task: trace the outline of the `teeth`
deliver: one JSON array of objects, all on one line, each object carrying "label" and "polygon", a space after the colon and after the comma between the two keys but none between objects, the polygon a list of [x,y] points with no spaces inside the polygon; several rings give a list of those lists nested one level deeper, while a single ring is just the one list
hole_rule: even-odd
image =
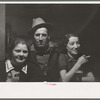
[{"label": "teeth", "polygon": [[19,55],[18,59],[21,60],[25,59],[23,58],[25,57],[20,57]]}]

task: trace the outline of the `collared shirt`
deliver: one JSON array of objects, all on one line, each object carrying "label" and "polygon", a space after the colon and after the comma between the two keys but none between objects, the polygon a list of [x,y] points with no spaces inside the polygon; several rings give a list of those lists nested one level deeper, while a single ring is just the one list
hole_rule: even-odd
[{"label": "collared shirt", "polygon": [[65,71],[68,71],[75,65],[76,61],[76,59],[72,58],[74,59],[70,58],[67,54],[60,54],[59,61],[59,68],[60,70],[65,69],[67,70]]},{"label": "collared shirt", "polygon": [[[75,64],[77,60],[73,58],[71,58],[66,54],[60,54],[59,61],[59,67],[60,71],[63,70],[67,70],[65,71],[69,72]],[[72,77],[70,81],[76,82],[77,81],[81,81],[79,80],[80,74],[75,73],[73,77]]]},{"label": "collared shirt", "polygon": [[[67,54],[62,54],[64,53],[60,54],[59,59],[59,70],[61,71],[62,70],[66,70],[68,73],[70,71],[77,61],[77,60],[73,58],[74,59],[70,58]],[[86,76],[88,72],[91,72],[91,67],[90,69],[89,63],[85,63],[87,64],[82,65],[79,69],[74,75],[71,80],[71,81],[76,82],[77,81],[81,81],[79,80],[80,74],[82,76]]]},{"label": "collared shirt", "polygon": [[[14,69],[14,68],[11,63],[10,60],[8,60],[5,62],[6,68],[6,73],[7,73],[13,69]],[[27,66],[28,65],[24,66],[21,70],[26,74],[27,74]]]},{"label": "collared shirt", "polygon": [[46,76],[47,74],[47,70],[48,62],[50,54],[50,51],[53,46],[54,48],[54,44],[51,42],[49,42],[49,48],[47,49],[43,55],[39,55],[35,49],[34,45],[32,45],[31,50],[32,52],[33,50],[36,54],[37,61],[40,66],[41,69],[43,74]]},{"label": "collared shirt", "polygon": [[[6,67],[6,71],[7,75],[6,82],[18,82],[20,78],[20,71],[15,71],[14,68],[11,63],[10,60],[7,60],[5,63]],[[24,72],[26,74],[27,74],[27,65],[25,66],[21,69],[23,73]]]}]

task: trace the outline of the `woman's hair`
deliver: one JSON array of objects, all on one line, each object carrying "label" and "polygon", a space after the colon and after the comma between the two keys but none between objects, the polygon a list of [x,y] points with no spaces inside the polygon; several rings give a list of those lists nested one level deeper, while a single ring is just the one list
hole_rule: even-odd
[{"label": "woman's hair", "polygon": [[8,47],[7,55],[6,59],[10,59],[12,56],[12,52],[15,47],[19,44],[25,44],[27,46],[28,52],[28,56],[27,60],[29,60],[31,49],[30,48],[30,44],[27,38],[23,37],[19,36],[21,37],[17,37],[12,40]]},{"label": "woman's hair", "polygon": [[60,47],[62,50],[60,50],[66,52],[66,45],[68,44],[70,36],[71,37],[78,37],[78,35],[71,33],[69,33],[65,35]]}]

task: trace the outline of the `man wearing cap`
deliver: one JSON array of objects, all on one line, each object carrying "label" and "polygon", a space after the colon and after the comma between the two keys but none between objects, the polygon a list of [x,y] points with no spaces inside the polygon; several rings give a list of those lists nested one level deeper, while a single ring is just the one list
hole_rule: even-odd
[{"label": "man wearing cap", "polygon": [[50,82],[55,82],[59,81],[59,76],[58,63],[58,59],[59,53],[57,47],[58,46],[54,44],[54,43],[50,41],[50,34],[53,30],[53,26],[51,24],[47,23],[41,18],[40,17],[38,18],[33,19],[33,21],[32,28],[28,31],[28,35],[32,37],[33,43],[31,47],[31,56],[32,60],[31,60],[33,64],[33,72],[32,81],[39,82],[45,81]]}]

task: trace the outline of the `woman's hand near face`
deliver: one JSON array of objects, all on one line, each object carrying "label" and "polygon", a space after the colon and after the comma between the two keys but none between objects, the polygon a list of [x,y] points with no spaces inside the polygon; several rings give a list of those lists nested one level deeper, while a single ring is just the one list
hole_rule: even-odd
[{"label": "woman's hand near face", "polygon": [[91,57],[89,56],[83,55],[80,57],[79,58],[76,63],[76,64],[80,65],[78,66],[80,69],[81,65],[82,65],[87,62],[88,62],[88,57]]}]

